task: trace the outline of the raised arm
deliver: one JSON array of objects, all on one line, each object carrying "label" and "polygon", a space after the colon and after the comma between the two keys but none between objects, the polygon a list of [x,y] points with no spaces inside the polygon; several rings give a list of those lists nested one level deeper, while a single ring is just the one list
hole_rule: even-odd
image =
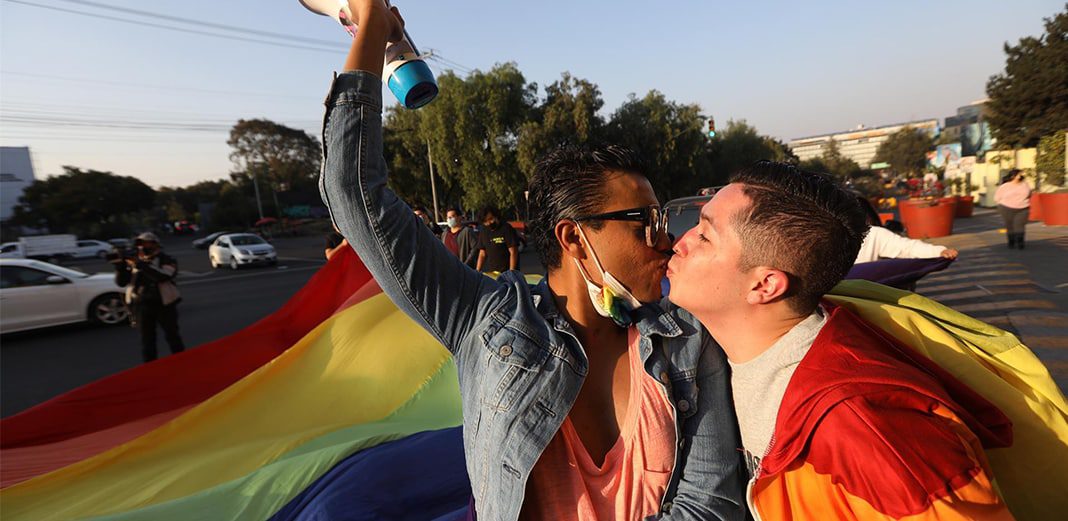
[{"label": "raised arm", "polygon": [[393,41],[402,35],[403,21],[380,0],[350,0],[350,7],[360,24],[345,65],[347,71],[336,78],[327,99],[323,141],[324,157],[320,189],[335,225],[364,262],[384,291],[402,310],[418,322],[455,354],[461,342],[476,320],[501,304],[509,294],[509,288],[464,266],[388,187],[382,141],[382,86],[380,77],[387,40]]}]

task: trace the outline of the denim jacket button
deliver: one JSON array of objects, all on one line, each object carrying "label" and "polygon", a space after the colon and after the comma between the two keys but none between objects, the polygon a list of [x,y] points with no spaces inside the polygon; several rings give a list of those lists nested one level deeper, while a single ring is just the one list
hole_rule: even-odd
[{"label": "denim jacket button", "polygon": [[660,373],[660,379],[662,383],[667,384],[670,382],[668,372],[664,371]]},{"label": "denim jacket button", "polygon": [[670,502],[665,502],[662,507],[662,513],[665,514],[670,514],[673,504]]},{"label": "denim jacket button", "polygon": [[686,440],[685,438],[681,438],[679,441],[678,446],[680,450],[683,450],[685,448]]},{"label": "denim jacket button", "polygon": [[499,352],[500,356],[504,357],[508,357],[512,352],[513,350],[511,346],[506,344],[507,345],[504,345],[499,348]]},{"label": "denim jacket button", "polygon": [[685,412],[689,410],[690,409],[690,405],[688,401],[686,400],[680,400],[678,403],[678,408],[681,412]]}]

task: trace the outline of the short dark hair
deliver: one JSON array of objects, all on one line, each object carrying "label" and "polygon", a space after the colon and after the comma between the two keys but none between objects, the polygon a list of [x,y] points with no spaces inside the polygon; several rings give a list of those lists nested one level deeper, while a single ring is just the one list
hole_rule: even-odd
[{"label": "short dark hair", "polygon": [[862,242],[869,228],[866,215],[855,195],[845,190],[829,176],[805,171],[789,164],[761,161],[732,175],[730,182],[742,184],[744,193],[751,199],[750,205],[733,216],[732,223],[742,243],[741,267],[742,271],[763,265],[782,270],[789,276],[791,289],[785,295],[792,308],[800,313],[810,313],[818,305],[820,298],[844,278],[855,261]]},{"label": "short dark hair", "polygon": [[[529,185],[530,218],[528,224],[528,237],[538,249],[542,261],[547,270],[560,268],[562,251],[555,237],[555,227],[558,221],[601,212],[606,200],[604,189],[609,173],[620,172],[645,176],[644,167],[636,154],[627,148],[615,145],[599,146],[582,146],[570,144],[563,144],[558,146],[539,159]],[[589,221],[582,226],[599,230],[604,224],[599,221]]]},{"label": "short dark hair", "polygon": [[462,215],[462,213],[457,206],[450,206],[445,209],[446,214],[451,211],[456,213]]},{"label": "short dark hair", "polygon": [[487,215],[491,214],[499,219],[501,218],[501,214],[497,207],[490,205],[486,205],[488,206],[483,207],[479,214],[479,221],[484,221]]},{"label": "short dark hair", "polygon": [[417,204],[413,206],[412,207],[413,213],[416,212],[421,212],[424,214],[428,214],[428,213],[425,207],[421,205]]}]

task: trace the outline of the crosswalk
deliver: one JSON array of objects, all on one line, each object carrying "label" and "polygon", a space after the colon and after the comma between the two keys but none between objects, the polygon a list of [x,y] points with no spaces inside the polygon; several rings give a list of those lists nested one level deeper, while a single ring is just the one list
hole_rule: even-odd
[{"label": "crosswalk", "polygon": [[[1014,333],[1043,361],[1062,390],[1068,390],[1068,307],[1068,284],[1055,282],[1068,278],[1068,227],[1050,227],[1034,224],[1028,227],[1029,250],[1022,252],[1005,249],[1003,232],[987,226],[985,231],[977,231],[931,240],[961,250],[960,258],[945,271],[929,275],[918,284],[917,292],[990,324]],[[1048,276],[1054,273],[1047,270],[1059,270],[1060,278]],[[975,229],[981,226],[981,222],[968,223]]]}]

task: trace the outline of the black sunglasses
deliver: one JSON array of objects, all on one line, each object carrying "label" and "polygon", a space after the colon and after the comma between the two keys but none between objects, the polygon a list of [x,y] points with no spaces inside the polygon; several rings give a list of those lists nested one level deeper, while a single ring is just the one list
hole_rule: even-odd
[{"label": "black sunglasses", "polygon": [[600,214],[590,215],[573,218],[574,221],[590,221],[594,220],[609,221],[620,221],[639,222],[644,223],[646,243],[648,247],[656,247],[661,237],[667,233],[668,225],[668,214],[657,205],[652,205],[645,207],[641,207]]}]

